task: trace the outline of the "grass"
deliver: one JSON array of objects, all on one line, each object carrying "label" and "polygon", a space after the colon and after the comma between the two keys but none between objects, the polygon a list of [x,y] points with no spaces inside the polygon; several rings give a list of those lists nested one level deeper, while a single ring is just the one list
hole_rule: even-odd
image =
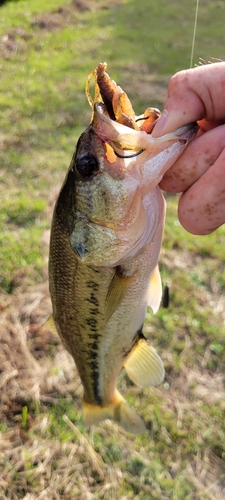
[{"label": "grass", "polygon": [[[0,9],[0,49],[1,55],[0,100],[1,117],[0,152],[1,161],[0,208],[0,308],[1,312],[0,387],[0,499],[103,499],[212,500],[224,498],[225,456],[224,398],[225,310],[224,295],[225,231],[224,226],[208,237],[196,237],[184,232],[177,219],[177,197],[167,196],[168,209],[160,266],[163,282],[169,286],[170,302],[168,310],[161,308],[155,317],[148,312],[144,330],[163,357],[167,377],[161,388],[141,390],[133,386],[123,372],[120,376],[118,385],[128,401],[143,416],[149,433],[140,437],[129,436],[109,421],[89,430],[83,428],[81,420],[82,388],[72,360],[63,348],[58,338],[40,327],[51,311],[47,280],[47,263],[50,222],[55,199],[66,172],[78,137],[89,121],[91,112],[84,93],[87,74],[101,61],[107,60],[110,74],[128,93],[138,114],[150,105],[162,108],[170,75],[189,66],[196,1],[184,2],[118,0],[111,5],[105,0],[75,0],[71,3],[60,0],[6,2]],[[200,2],[194,62],[200,59],[224,58],[224,6],[222,2],[207,1]]]}]

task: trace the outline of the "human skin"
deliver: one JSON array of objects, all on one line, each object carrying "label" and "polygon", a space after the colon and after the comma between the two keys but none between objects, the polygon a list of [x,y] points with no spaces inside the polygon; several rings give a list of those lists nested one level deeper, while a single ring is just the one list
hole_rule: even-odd
[{"label": "human skin", "polygon": [[225,222],[225,63],[221,62],[197,67],[193,69],[186,70],[176,73],[171,79],[168,86],[168,94],[162,116],[155,126],[152,135],[157,137],[173,131],[183,125],[197,121],[200,127],[197,136],[189,145],[181,156],[164,176],[160,184],[161,189],[173,193],[181,193],[178,205],[178,214],[180,222],[187,231],[194,234],[209,234]]}]

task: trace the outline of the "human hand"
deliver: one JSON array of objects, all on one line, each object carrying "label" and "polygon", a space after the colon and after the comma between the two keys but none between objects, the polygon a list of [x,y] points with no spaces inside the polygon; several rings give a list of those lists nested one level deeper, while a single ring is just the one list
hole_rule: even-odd
[{"label": "human hand", "polygon": [[175,193],[182,192],[178,206],[178,215],[181,223],[186,230],[194,234],[209,234],[225,222],[225,62],[220,62],[182,71],[174,75],[169,82],[167,98],[162,116],[157,123],[152,133],[155,138],[173,131],[183,125],[197,121],[200,127],[199,131],[196,137],[188,146],[184,152],[164,176],[160,184],[161,188],[166,191]]}]

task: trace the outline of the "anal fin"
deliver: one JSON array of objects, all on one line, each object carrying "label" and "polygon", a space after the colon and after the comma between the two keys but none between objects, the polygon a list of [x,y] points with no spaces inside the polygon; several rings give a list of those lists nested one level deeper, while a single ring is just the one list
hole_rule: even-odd
[{"label": "anal fin", "polygon": [[155,386],[159,384],[163,381],[165,373],[163,363],[161,359],[154,348],[150,345],[146,339],[141,338],[134,347],[126,360],[124,364],[125,369],[130,379],[136,384],[142,387]]}]

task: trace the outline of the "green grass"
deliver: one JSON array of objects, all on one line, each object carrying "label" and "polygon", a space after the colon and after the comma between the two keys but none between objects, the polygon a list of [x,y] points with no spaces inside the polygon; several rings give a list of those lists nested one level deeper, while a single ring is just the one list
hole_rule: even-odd
[{"label": "green grass", "polygon": [[[93,499],[110,498],[118,499],[213,500],[223,494],[222,478],[225,472],[224,391],[221,380],[224,373],[225,339],[224,317],[225,257],[225,228],[221,228],[210,236],[198,237],[190,235],[182,229],[177,219],[177,196],[167,196],[168,210],[160,266],[163,282],[170,287],[170,302],[168,310],[161,308],[156,316],[147,313],[146,332],[164,359],[166,371],[165,384],[159,389],[138,389],[122,373],[119,382],[120,389],[145,420],[149,433],[139,437],[130,436],[108,422],[87,432],[81,424],[80,396],[72,386],[74,373],[62,369],[64,379],[61,383],[60,362],[55,359],[59,348],[51,338],[44,348],[45,355],[38,359],[38,347],[35,355],[52,384],[49,397],[39,402],[24,398],[0,425],[0,437],[9,436],[12,429],[22,429],[23,447],[15,440],[15,455],[8,449],[0,465],[5,483],[2,499],[24,498],[29,493],[37,497],[49,486],[48,500],[57,495],[62,499],[81,498],[84,484]],[[37,319],[17,302],[20,291],[26,292],[28,303],[31,285],[37,286],[46,279],[48,246],[46,242],[55,198],[65,175],[78,137],[89,122],[91,111],[85,96],[86,77],[100,61],[107,60],[110,75],[128,92],[137,114],[150,105],[162,108],[169,78],[173,73],[189,66],[196,0],[188,2],[148,0],[123,0],[110,3],[104,0],[88,0],[70,3],[62,0],[24,0],[16,2],[8,2],[0,8],[0,51],[1,55],[0,94],[1,127],[0,138],[1,181],[0,186],[0,281],[2,318],[8,311],[15,330],[17,318],[25,325],[30,350],[43,341],[41,333],[32,335],[27,329],[28,321],[35,325]],[[200,59],[224,58],[224,2],[200,1],[194,63]],[[65,413],[77,429],[72,430],[63,418]],[[63,471],[72,471],[66,482]],[[93,455],[99,467],[93,465]],[[67,389],[58,389],[64,383]]]},{"label": "green grass", "polygon": [[[2,121],[4,152],[2,160],[2,167],[5,171],[2,177],[2,190],[9,192],[9,188],[14,184],[21,186],[26,193],[32,186],[35,190],[32,196],[37,196],[40,189],[46,196],[52,177],[57,183],[60,174],[68,163],[75,141],[81,130],[88,123],[89,109],[84,92],[85,81],[87,74],[100,59],[107,59],[112,73],[119,80],[124,67],[134,81],[137,77],[137,70],[134,65],[143,65],[145,70],[154,75],[168,74],[187,66],[190,52],[191,35],[193,27],[194,1],[191,9],[181,5],[176,10],[173,4],[165,2],[152,2],[151,9],[143,2],[124,2],[111,12],[107,10],[72,14],[68,22],[65,16],[57,14],[57,8],[61,5],[61,1],[43,2],[29,2],[9,3],[1,9],[2,14],[0,32],[5,37],[9,36],[9,50],[6,40],[3,44],[3,56],[1,82],[0,107],[3,112]],[[50,20],[50,28],[41,29],[36,20],[46,11],[58,16],[56,26],[52,33]],[[219,7],[205,9],[205,3],[199,14],[198,36],[201,38],[209,12],[217,13]],[[207,58],[209,48],[200,50],[196,41],[196,53]],[[210,36],[210,29],[215,29],[214,23],[210,22],[206,34]],[[217,29],[217,42],[220,38],[221,31]],[[220,56],[220,50],[217,43],[216,54]],[[93,53],[93,38],[97,43]],[[163,25],[163,30],[159,31],[159,25]],[[141,100],[141,89],[137,100]],[[71,29],[74,22],[76,29]],[[140,37],[140,31],[145,35]],[[14,85],[10,85],[13,78]]]},{"label": "green grass", "polygon": [[[64,10],[58,11],[63,0],[42,2],[34,1],[9,2],[1,8],[0,34],[3,38],[2,46],[0,102],[3,146],[1,154],[1,200],[5,200],[0,211],[0,240],[4,240],[5,222],[5,206],[10,203],[16,206],[21,196],[28,201],[28,211],[34,198],[44,197],[48,200],[49,186],[56,185],[61,181],[72,154],[77,137],[89,121],[90,111],[84,92],[86,77],[100,60],[107,60],[110,72],[117,81],[127,86],[129,81],[130,96],[138,113],[149,105],[161,105],[166,92],[165,84],[172,73],[189,65],[195,8],[195,1],[190,1],[189,5],[154,1],[150,2],[123,1],[111,8],[89,10],[71,9],[69,3],[64,3]],[[200,58],[223,57],[223,24],[220,18],[224,8],[221,3],[204,2],[200,5],[195,54],[195,62]],[[0,286],[7,290],[11,279],[16,270],[16,261],[12,264],[10,256],[12,252],[18,254],[19,247],[24,245],[25,236],[18,233],[18,237],[10,236],[4,244],[4,253],[0,259],[0,264],[4,271]],[[38,224],[27,230],[28,238],[35,243],[40,238]],[[152,95],[149,75],[163,87],[161,101],[158,97],[157,86]],[[45,210],[40,211],[41,224],[45,219]],[[40,272],[40,265],[34,266],[36,271],[35,280]],[[42,258],[41,249],[37,248],[40,264]],[[27,262],[26,249],[22,259]],[[101,7],[101,2],[91,4]],[[15,252],[12,247],[15,238]],[[41,24],[42,17],[46,23]]]}]

